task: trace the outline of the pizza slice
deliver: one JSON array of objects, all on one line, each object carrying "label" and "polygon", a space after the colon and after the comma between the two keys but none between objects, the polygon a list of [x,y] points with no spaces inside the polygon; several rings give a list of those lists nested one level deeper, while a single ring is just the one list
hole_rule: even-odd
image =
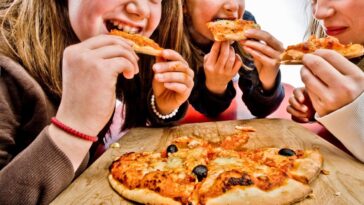
[{"label": "pizza slice", "polygon": [[212,22],[207,23],[207,25],[209,29],[212,33],[214,37],[215,41],[221,41],[232,40],[237,41],[246,39],[244,32],[249,29],[260,29],[259,25],[252,21],[247,21],[242,19],[239,19],[235,20],[220,20]]},{"label": "pizza slice", "polygon": [[119,36],[129,41],[133,44],[133,48],[136,52],[154,56],[161,56],[161,53],[163,49],[155,42],[153,40],[141,35],[137,34],[131,34],[115,29],[113,29],[109,34]]},{"label": "pizza slice", "polygon": [[301,64],[302,62],[303,55],[308,53],[312,53],[318,49],[330,49],[335,51],[339,53],[348,59],[358,57],[364,55],[364,49],[362,45],[358,44],[341,44],[337,38],[329,36],[322,38],[317,38],[313,35],[305,42],[288,46],[286,50],[280,56],[282,64]]}]

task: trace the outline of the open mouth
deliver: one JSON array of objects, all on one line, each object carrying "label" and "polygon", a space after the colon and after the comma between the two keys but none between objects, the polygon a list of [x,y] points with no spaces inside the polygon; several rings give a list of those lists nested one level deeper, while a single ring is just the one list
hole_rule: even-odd
[{"label": "open mouth", "polygon": [[233,17],[231,18],[222,18],[216,17],[218,18],[214,18],[212,21],[214,22],[222,20],[235,20],[237,19]]},{"label": "open mouth", "polygon": [[131,34],[140,34],[142,30],[142,28],[141,27],[137,27],[129,25],[117,20],[107,20],[106,23],[106,27],[109,32],[114,29],[125,32]]}]

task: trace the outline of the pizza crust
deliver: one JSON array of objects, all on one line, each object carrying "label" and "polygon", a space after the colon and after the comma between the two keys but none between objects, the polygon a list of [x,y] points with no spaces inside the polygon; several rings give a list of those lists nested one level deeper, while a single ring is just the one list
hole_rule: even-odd
[{"label": "pizza crust", "polygon": [[181,203],[174,200],[170,198],[162,196],[155,192],[147,189],[135,189],[131,190],[119,182],[110,174],[108,177],[109,182],[113,189],[117,191],[120,195],[130,200],[135,201],[139,203],[153,205],[151,204],[166,205],[182,205]]},{"label": "pizza crust", "polygon": [[262,204],[266,205],[275,204],[292,204],[301,200],[307,197],[312,191],[312,190],[309,186],[296,181],[289,178],[286,184],[270,191],[263,191],[255,187],[247,188],[242,188],[236,187],[233,189],[218,197],[209,199],[207,200],[206,205],[221,205],[225,204],[234,205],[241,205],[243,201],[245,205],[246,204]]},{"label": "pizza crust", "polygon": [[308,184],[312,182],[320,173],[322,169],[323,161],[323,160],[322,156],[318,150],[312,150],[314,151],[307,152],[305,157],[301,159],[298,159],[295,161],[295,165],[293,165],[297,168],[289,173],[293,175],[293,178],[304,183]]}]

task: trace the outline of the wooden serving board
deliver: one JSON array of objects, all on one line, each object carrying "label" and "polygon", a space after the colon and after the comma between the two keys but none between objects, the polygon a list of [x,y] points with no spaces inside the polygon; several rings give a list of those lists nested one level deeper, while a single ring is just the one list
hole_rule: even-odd
[{"label": "wooden serving board", "polygon": [[192,135],[199,136],[213,140],[217,139],[236,132],[235,125],[252,126],[257,130],[256,136],[251,137],[247,145],[248,148],[269,147],[269,146],[280,147],[287,147],[305,149],[319,148],[324,157],[324,169],[329,171],[329,175],[322,174],[312,183],[313,191],[313,196],[304,200],[297,204],[325,204],[330,205],[351,204],[364,204],[364,165],[355,159],[305,128],[294,122],[288,120],[278,119],[255,119],[253,120],[227,121],[189,124],[168,128],[137,128],[133,129],[119,141],[121,147],[109,149],[65,190],[51,204],[62,204],[133,204],[121,197],[111,188],[107,180],[108,168],[114,159],[124,153],[133,151],[135,152],[161,150],[166,147],[173,138],[179,136]]}]

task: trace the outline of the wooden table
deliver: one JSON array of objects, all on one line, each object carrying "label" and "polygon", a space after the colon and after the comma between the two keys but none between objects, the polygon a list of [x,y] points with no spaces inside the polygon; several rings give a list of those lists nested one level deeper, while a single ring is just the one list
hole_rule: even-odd
[{"label": "wooden table", "polygon": [[114,159],[125,152],[137,151],[147,151],[160,150],[167,145],[174,137],[188,135],[202,136],[211,140],[233,133],[236,125],[245,125],[254,127],[257,131],[255,137],[251,137],[247,145],[250,148],[265,147],[269,146],[282,147],[286,146],[294,148],[307,149],[318,147],[324,156],[324,169],[329,171],[329,175],[321,174],[317,180],[312,183],[314,197],[306,199],[298,204],[332,204],[336,205],[343,204],[364,204],[364,165],[347,154],[300,125],[291,121],[280,119],[257,119],[253,120],[227,121],[189,124],[168,128],[139,128],[133,129],[119,141],[121,148],[110,148],[63,192],[51,204],[132,204],[119,196],[109,185],[107,180],[108,170],[109,166]]}]

